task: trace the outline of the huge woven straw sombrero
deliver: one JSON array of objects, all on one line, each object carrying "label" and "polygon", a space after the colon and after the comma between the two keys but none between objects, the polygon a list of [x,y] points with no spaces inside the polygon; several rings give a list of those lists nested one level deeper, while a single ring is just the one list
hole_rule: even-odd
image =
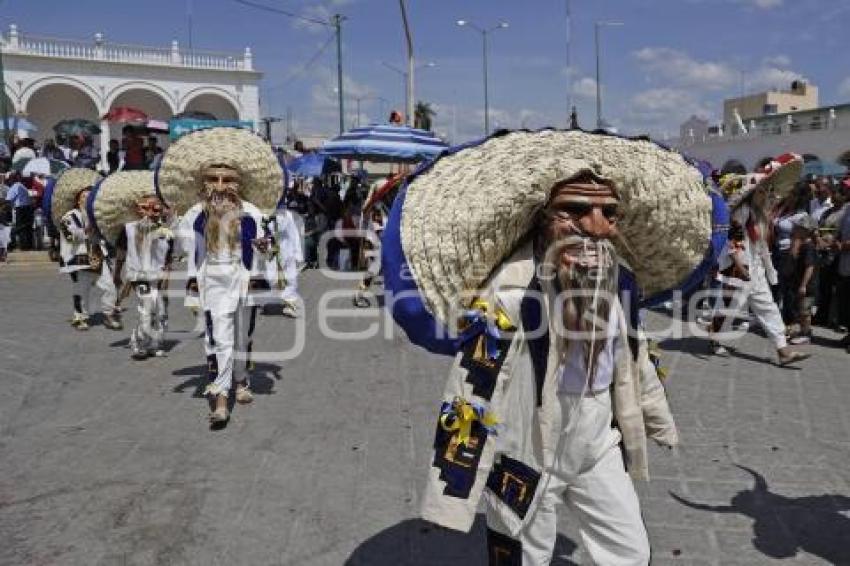
[{"label": "huge woven straw sombrero", "polygon": [[504,132],[477,145],[443,155],[408,184],[401,210],[400,243],[414,281],[428,309],[442,325],[451,325],[451,314],[465,306],[462,297],[480,288],[490,274],[528,235],[538,211],[546,204],[554,185],[587,170],[615,182],[621,201],[621,215],[618,224],[625,245],[618,243],[618,250],[637,280],[639,287],[648,295],[678,286],[703,261],[712,243],[712,202],[699,170],[681,155],[652,143],[578,131],[545,130],[537,132]]},{"label": "huge woven straw sombrero", "polygon": [[775,197],[780,199],[790,193],[794,185],[800,178],[804,164],[803,158],[799,154],[787,153],[774,158],[755,173],[742,176],[741,181],[742,187],[729,197],[729,206],[734,208],[744,200],[758,188],[762,186],[771,189]]},{"label": "huge woven straw sombrero", "polygon": [[163,200],[176,214],[181,215],[199,200],[199,192],[202,188],[201,169],[212,164],[223,164],[240,171],[242,184],[241,198],[255,205],[262,210],[274,209],[280,199],[284,186],[284,174],[276,156],[269,145],[257,135],[247,130],[224,127],[216,127],[194,132],[184,136],[172,144],[166,151],[157,169],[155,180],[157,192]]},{"label": "huge woven straw sombrero", "polygon": [[122,171],[113,174],[101,181],[90,195],[87,205],[89,215],[93,220],[95,227],[108,242],[115,242],[125,224],[139,219],[135,209],[136,202],[140,198],[146,196],[155,196],[154,175],[152,171]]},{"label": "huge woven straw sombrero", "polygon": [[50,216],[55,226],[59,226],[60,219],[69,211],[75,208],[77,193],[86,188],[95,185],[101,177],[96,171],[84,168],[70,168],[61,173],[53,186],[50,202]]}]

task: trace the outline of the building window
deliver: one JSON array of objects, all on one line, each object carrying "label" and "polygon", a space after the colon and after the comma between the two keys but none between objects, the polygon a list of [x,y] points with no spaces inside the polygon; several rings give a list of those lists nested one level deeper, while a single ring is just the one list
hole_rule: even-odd
[{"label": "building window", "polygon": [[764,104],[763,109],[763,114],[767,115],[770,114],[775,114],[778,112],[778,108],[777,104]]}]

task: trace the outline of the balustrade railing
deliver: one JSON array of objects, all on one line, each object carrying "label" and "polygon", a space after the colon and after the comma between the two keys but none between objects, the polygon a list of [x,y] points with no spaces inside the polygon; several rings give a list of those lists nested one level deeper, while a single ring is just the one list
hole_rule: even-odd
[{"label": "balustrade railing", "polygon": [[81,40],[52,38],[19,33],[14,24],[8,33],[0,35],[4,52],[37,56],[121,63],[147,64],[205,69],[228,70],[253,70],[251,50],[247,48],[242,56],[208,51],[181,49],[175,40],[170,47],[157,47],[117,44],[104,42],[102,34],[96,34],[93,42]]}]

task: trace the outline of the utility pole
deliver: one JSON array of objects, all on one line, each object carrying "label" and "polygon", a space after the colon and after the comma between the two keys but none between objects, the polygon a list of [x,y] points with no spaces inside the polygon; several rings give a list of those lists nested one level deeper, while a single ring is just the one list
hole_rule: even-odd
[{"label": "utility pole", "polygon": [[336,32],[337,48],[338,101],[339,111],[339,133],[342,134],[345,129],[344,99],[343,84],[342,50],[341,31],[341,24],[343,17],[339,14],[335,14],[332,21]]},{"label": "utility pole", "polygon": [[410,29],[408,20],[405,0],[399,0],[406,39],[408,56],[407,87],[407,98],[406,102],[407,110],[407,125],[413,127],[415,123],[414,116],[414,106],[415,102],[414,87],[414,56],[412,36]]},{"label": "utility pole", "polygon": [[566,53],[567,75],[567,119],[568,127],[571,122],[571,118],[573,107],[573,76],[571,51],[572,45],[572,21],[571,0],[566,0]]},{"label": "utility pole", "polygon": [[600,41],[599,43],[600,28],[604,26],[623,26],[622,22],[602,21],[597,21],[594,26],[595,36],[596,71],[596,112],[597,116],[596,125],[597,129],[602,129],[604,126],[602,115],[602,97],[601,93],[602,89],[601,78],[600,61],[601,57],[600,52]]}]

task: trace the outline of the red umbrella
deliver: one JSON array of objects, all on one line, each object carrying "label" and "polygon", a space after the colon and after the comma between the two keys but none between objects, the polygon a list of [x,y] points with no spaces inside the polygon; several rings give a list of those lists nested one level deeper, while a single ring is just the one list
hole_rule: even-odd
[{"label": "red umbrella", "polygon": [[108,113],[103,116],[103,119],[111,122],[124,123],[145,124],[148,120],[148,116],[140,110],[130,107],[116,107],[111,109]]}]

